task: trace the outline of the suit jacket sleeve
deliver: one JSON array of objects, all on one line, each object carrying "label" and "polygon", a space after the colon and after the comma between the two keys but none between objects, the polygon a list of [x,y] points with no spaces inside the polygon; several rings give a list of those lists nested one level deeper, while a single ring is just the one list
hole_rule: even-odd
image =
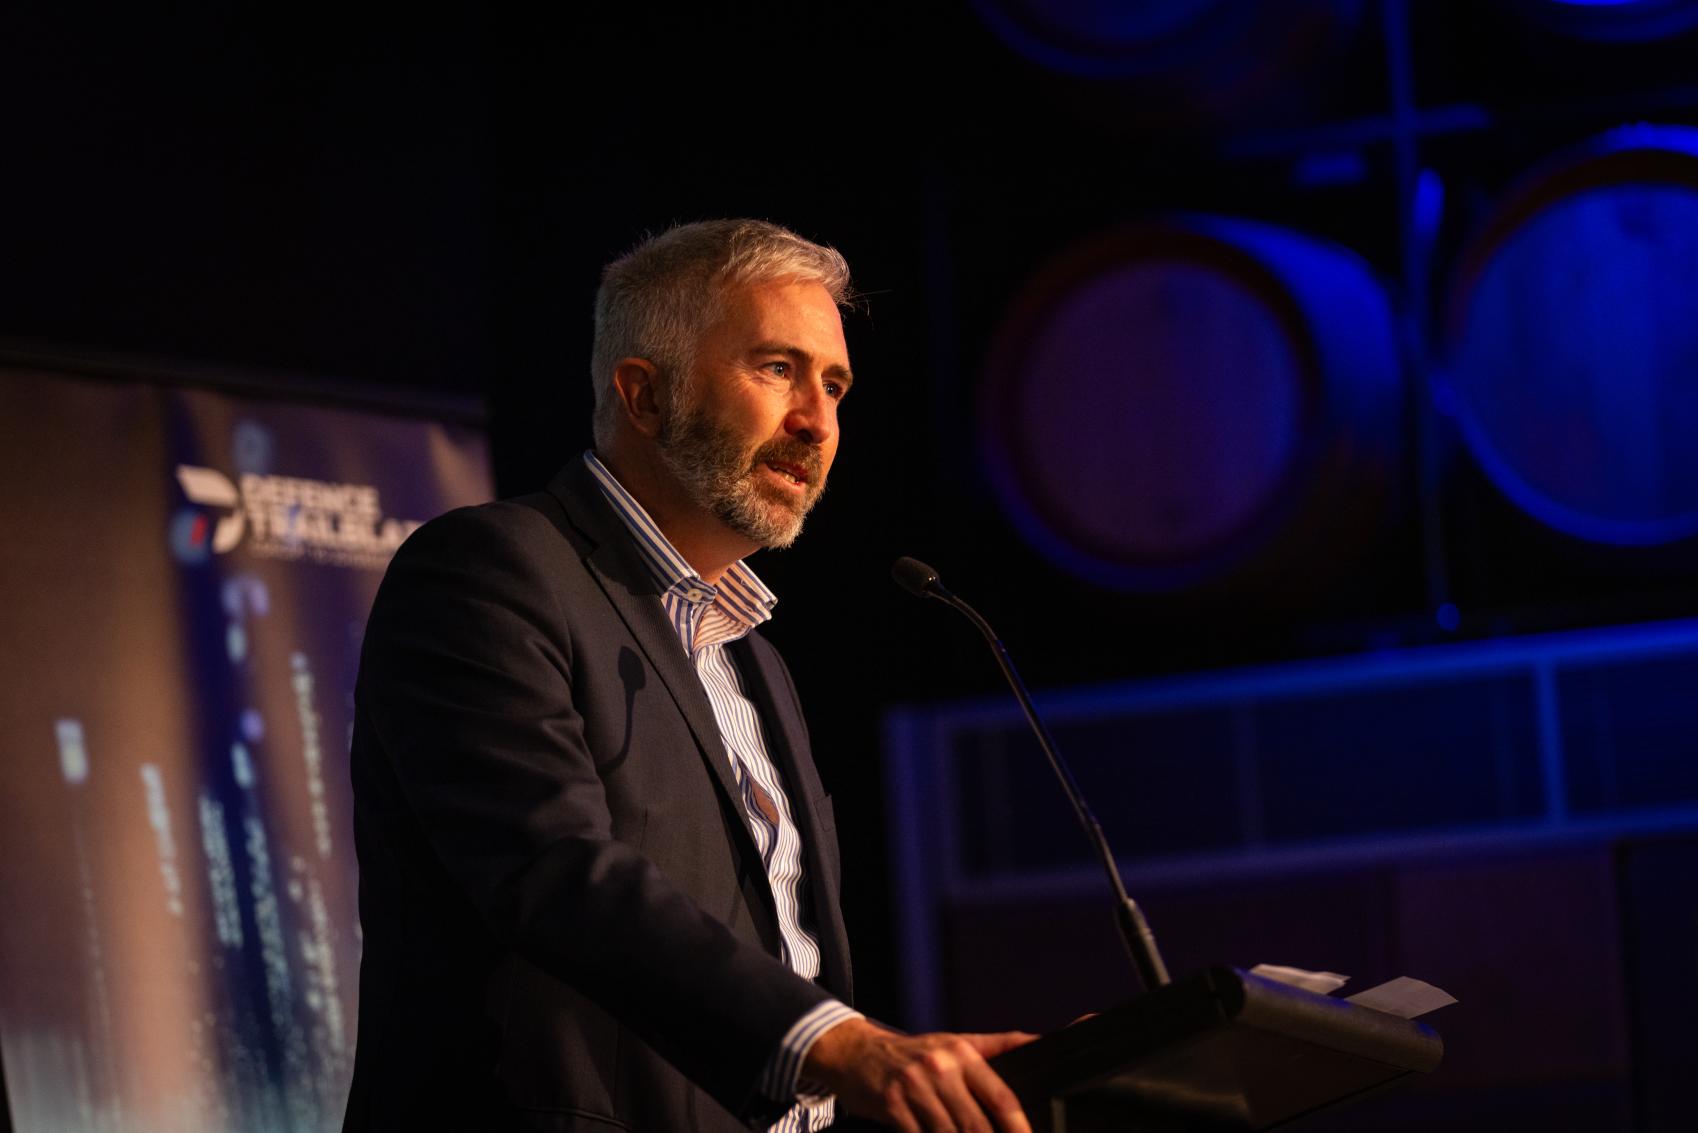
[{"label": "suit jacket sleeve", "polygon": [[416,833],[495,939],[596,1002],[734,1113],[753,1118],[768,1112],[752,1091],[763,1064],[793,1021],[828,996],[710,914],[631,844],[615,839],[603,759],[586,741],[587,675],[629,663],[615,642],[587,640],[575,627],[574,604],[586,599],[588,576],[548,520],[529,507],[498,505],[453,513],[423,527],[398,553],[380,590],[368,627],[358,693],[360,711],[376,738],[383,778],[400,797],[383,801]]}]

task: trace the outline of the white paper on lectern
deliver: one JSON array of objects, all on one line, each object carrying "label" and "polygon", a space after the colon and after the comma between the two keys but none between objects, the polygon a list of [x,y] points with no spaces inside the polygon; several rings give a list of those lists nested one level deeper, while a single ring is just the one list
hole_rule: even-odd
[{"label": "white paper on lectern", "polygon": [[1317,972],[1281,965],[1259,964],[1250,969],[1250,974],[1324,995],[1329,994],[1341,987],[1349,980],[1348,976],[1326,971]]},{"label": "white paper on lectern", "polygon": [[[1458,1001],[1440,988],[1420,980],[1409,977],[1398,977],[1346,998],[1350,1002],[1404,1018],[1414,1018]],[[1326,971],[1319,972],[1279,965],[1259,964],[1249,970],[1251,974],[1324,995],[1334,992],[1348,981],[1348,976]]]},{"label": "white paper on lectern", "polygon": [[1384,1012],[1411,1019],[1459,1001],[1446,992],[1423,981],[1409,977],[1398,977],[1380,985],[1348,997],[1348,1001]]}]

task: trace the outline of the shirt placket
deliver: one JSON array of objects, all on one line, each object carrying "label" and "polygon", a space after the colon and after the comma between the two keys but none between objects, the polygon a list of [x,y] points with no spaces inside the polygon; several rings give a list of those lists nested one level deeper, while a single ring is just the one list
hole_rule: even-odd
[{"label": "shirt placket", "polygon": [[[774,855],[778,848],[781,820],[775,799],[760,783],[722,727],[721,731],[734,780],[742,797],[751,833],[766,868],[770,871]],[[718,594],[704,583],[688,583],[680,595],[686,605],[692,661],[704,685],[714,677],[706,669],[715,664],[723,670],[728,668],[723,657],[723,648],[729,639],[723,636],[703,641],[701,634]],[[721,672],[718,679],[730,680],[730,672]]]}]

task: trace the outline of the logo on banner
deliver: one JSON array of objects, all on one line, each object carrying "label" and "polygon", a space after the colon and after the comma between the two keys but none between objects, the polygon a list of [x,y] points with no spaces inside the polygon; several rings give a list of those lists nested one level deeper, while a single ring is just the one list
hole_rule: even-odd
[{"label": "logo on banner", "polygon": [[171,526],[172,550],[182,563],[200,563],[244,545],[250,553],[266,558],[307,560],[334,565],[381,570],[399,545],[421,522],[384,516],[376,487],[246,472],[236,481],[218,470],[184,464],[176,466],[176,478],[187,500],[196,507],[183,510]]}]

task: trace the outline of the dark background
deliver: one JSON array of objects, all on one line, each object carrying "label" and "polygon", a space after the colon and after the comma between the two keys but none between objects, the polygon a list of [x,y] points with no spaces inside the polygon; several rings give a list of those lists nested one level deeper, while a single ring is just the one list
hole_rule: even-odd
[{"label": "dark background", "polygon": [[[1361,253],[1420,326],[1431,321],[1456,250],[1502,189],[1542,156],[1625,120],[1698,121],[1688,75],[1693,39],[1625,46],[1582,43],[1528,19],[1516,3],[1239,4],[1271,66],[1289,46],[1279,30],[1330,7],[1352,16],[1279,79],[1244,89],[1059,75],[1015,54],[968,5],[795,5],[342,9],[9,5],[0,16],[0,337],[29,348],[210,366],[362,396],[373,388],[483,401],[502,494],[533,490],[588,443],[590,306],[600,266],[649,232],[679,221],[732,214],[771,218],[845,252],[864,298],[847,324],[858,379],[830,492],[798,547],[755,563],[783,600],[769,634],[786,652],[809,710],[822,772],[836,795],[848,865],[846,898],[864,1007],[897,1013],[878,756],[880,711],[893,703],[995,691],[998,677],[968,629],[902,595],[886,579],[891,560],[908,553],[936,564],[995,621],[1036,687],[1698,612],[1686,582],[1691,547],[1602,559],[1538,528],[1494,493],[1443,431],[1425,436],[1427,464],[1402,476],[1359,563],[1319,591],[1280,599],[1230,591],[1157,599],[1103,589],[1065,576],[1019,540],[989,490],[979,454],[976,391],[998,321],[1028,275],[1078,237],[1158,209],[1183,208],[1257,217],[1329,237]],[[1410,261],[1408,223],[1414,165],[1441,169],[1450,193],[1431,260]],[[1445,601],[1460,610],[1454,632],[1434,619]]]}]

